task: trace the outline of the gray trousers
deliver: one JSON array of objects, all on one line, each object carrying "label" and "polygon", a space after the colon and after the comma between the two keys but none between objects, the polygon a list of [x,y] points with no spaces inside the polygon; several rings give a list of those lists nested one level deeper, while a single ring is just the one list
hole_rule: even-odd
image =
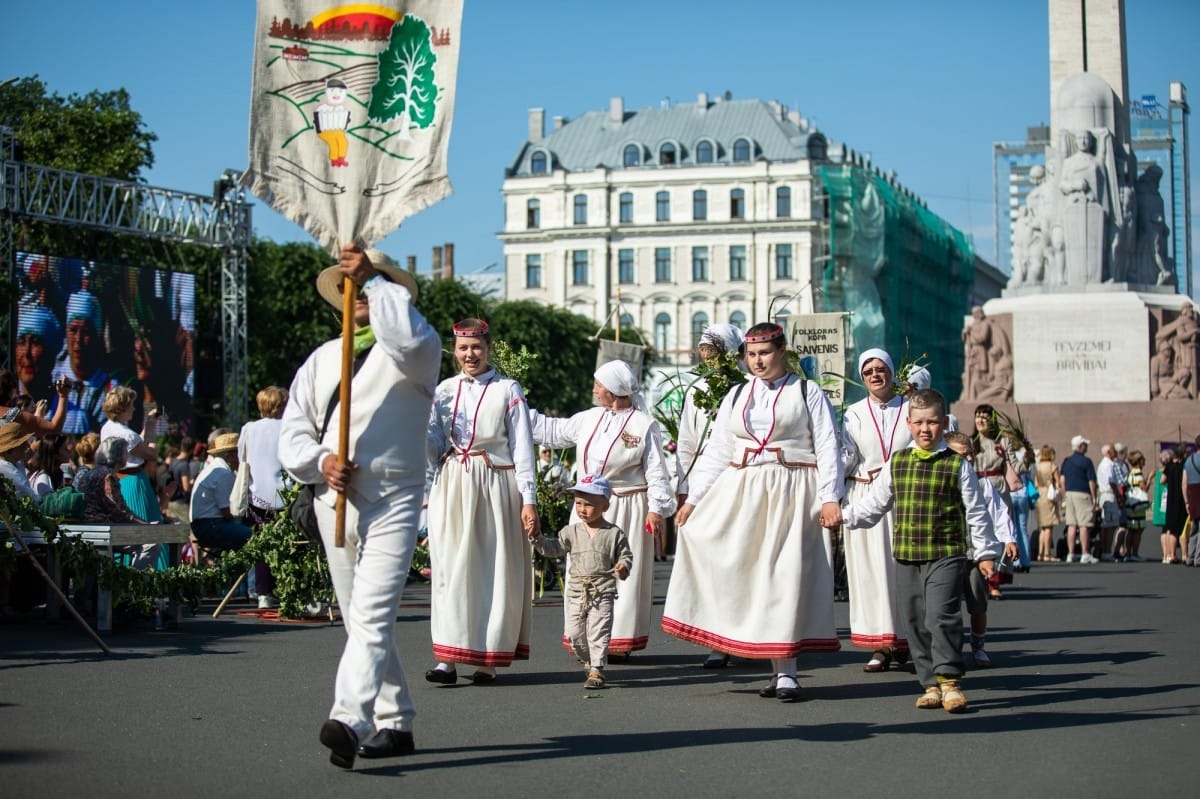
[{"label": "gray trousers", "polygon": [[935,684],[938,677],[960,679],[964,672],[964,664],[961,651],[963,640],[962,608],[964,583],[971,564],[964,554],[932,561],[918,562],[896,561],[896,591],[906,629],[909,647],[917,676],[922,686]]},{"label": "gray trousers", "polygon": [[606,668],[613,623],[613,612],[615,595],[584,596],[570,592],[566,598],[566,618],[564,634],[578,659],[592,668]]}]

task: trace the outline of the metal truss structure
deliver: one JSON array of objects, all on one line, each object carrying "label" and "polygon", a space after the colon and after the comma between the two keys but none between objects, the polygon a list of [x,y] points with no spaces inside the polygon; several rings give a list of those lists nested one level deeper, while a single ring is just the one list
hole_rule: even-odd
[{"label": "metal truss structure", "polygon": [[[170,243],[197,245],[221,250],[222,365],[224,374],[224,399],[222,414],[229,425],[240,424],[249,402],[247,358],[246,271],[252,235],[250,206],[237,182],[241,175],[228,169],[215,184],[211,197],[24,163],[12,132],[0,129],[0,256],[14,285],[16,262],[15,222],[24,219],[90,229],[105,233],[123,234]],[[13,308],[8,311],[15,324]]]}]

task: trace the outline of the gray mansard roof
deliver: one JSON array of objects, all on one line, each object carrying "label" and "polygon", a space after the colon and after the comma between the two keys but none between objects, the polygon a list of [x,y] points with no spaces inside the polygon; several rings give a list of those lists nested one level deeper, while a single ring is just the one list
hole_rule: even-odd
[{"label": "gray mansard roof", "polygon": [[[810,152],[819,152],[818,158],[824,158],[825,137],[809,127],[806,120],[777,103],[758,100],[719,100],[622,111],[623,122],[615,122],[611,110],[590,111],[553,129],[540,140],[525,142],[508,172],[508,176],[531,176],[530,159],[538,150],[547,154],[549,170],[588,171],[599,167],[640,169],[660,167],[659,156],[661,146],[669,141],[677,147],[676,166],[696,166],[696,145],[705,139],[714,145],[713,164],[732,164],[735,141],[744,138],[750,142],[750,160],[794,161],[810,157]],[[639,166],[625,167],[624,152],[630,144],[639,145]]]}]

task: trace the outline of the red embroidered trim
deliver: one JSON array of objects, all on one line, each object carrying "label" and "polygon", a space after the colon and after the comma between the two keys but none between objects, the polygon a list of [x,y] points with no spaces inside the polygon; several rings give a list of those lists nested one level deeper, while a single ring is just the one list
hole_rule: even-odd
[{"label": "red embroidered trim", "polygon": [[875,416],[872,401],[868,398],[868,409],[875,428],[883,457],[883,463],[888,463],[894,447],[894,438],[903,409],[902,404],[897,413],[887,445],[884,444],[882,430],[878,421]]},{"label": "red embroidered trim", "polygon": [[[462,453],[461,461],[464,465],[468,463],[471,450],[476,436],[478,417],[487,391],[495,378],[493,377],[486,383],[476,406],[474,415],[472,420],[471,437],[466,446],[459,449]],[[459,448],[458,442],[453,441],[454,423],[456,419],[462,387],[464,380],[460,379],[456,389],[455,399],[450,420],[450,430],[452,441],[452,446]]]},{"label": "red embroidered trim", "polygon": [[[771,406],[772,419],[770,427],[765,438],[759,439],[750,428],[748,411],[753,392],[743,407],[742,415],[744,427],[750,438],[760,445],[755,452],[756,456],[761,454],[769,443],[777,422],[776,413],[776,408],[784,390],[792,381],[793,375],[785,376],[785,381],[776,392],[775,399]],[[760,378],[754,378],[760,382],[767,384]]]},{"label": "red embroidered trim", "polygon": [[665,616],[662,621],[662,630],[675,637],[698,644],[710,649],[716,649],[736,656],[754,659],[783,658],[794,657],[805,652],[833,652],[840,650],[840,643],[837,638],[825,639],[804,639],[793,642],[771,642],[761,643],[737,641],[691,626]]},{"label": "red embroidered trim", "polygon": [[583,455],[581,462],[585,470],[589,473],[603,475],[609,458],[616,442],[620,440],[636,409],[631,407],[630,411],[610,445],[601,464],[599,469],[588,469],[588,456],[591,443],[598,431],[601,423],[604,418],[604,413],[602,413],[596,425],[584,446]]}]

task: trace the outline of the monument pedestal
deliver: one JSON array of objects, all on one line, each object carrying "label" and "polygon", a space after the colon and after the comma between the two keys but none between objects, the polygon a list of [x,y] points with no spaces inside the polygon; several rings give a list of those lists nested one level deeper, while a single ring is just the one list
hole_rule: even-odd
[{"label": "monument pedestal", "polygon": [[[975,406],[984,400],[1016,419],[1018,407],[1033,445],[1051,444],[1060,459],[1069,452],[1069,439],[1078,433],[1092,440],[1096,460],[1100,443],[1119,440],[1146,453],[1157,453],[1155,441],[1191,440],[1200,430],[1200,403],[1195,399],[1152,399],[1151,358],[1155,350],[1155,335],[1189,300],[1171,291],[1120,284],[1092,284],[1078,289],[1052,291],[1039,287],[1006,292],[1004,297],[987,302],[983,309],[990,323],[1011,335],[1012,375],[1012,398],[965,396],[951,407],[966,432],[973,432],[972,418]],[[1193,352],[1193,386],[1196,378]]]}]

